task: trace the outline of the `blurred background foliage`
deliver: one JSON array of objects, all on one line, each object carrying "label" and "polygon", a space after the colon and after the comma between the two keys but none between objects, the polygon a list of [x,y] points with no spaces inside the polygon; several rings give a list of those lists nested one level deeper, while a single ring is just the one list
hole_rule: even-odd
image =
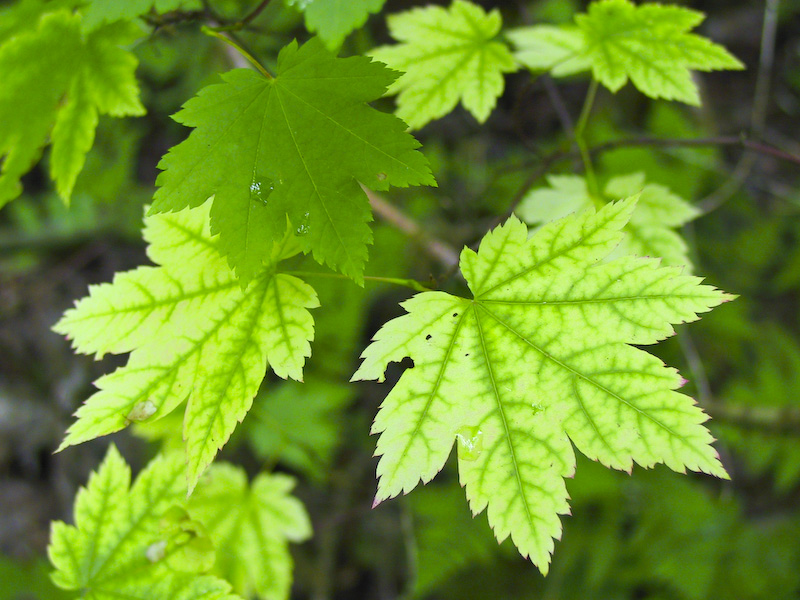
[{"label": "blurred background foliage", "polygon": [[[683,230],[698,272],[713,284],[742,296],[653,350],[690,379],[687,389],[713,417],[710,425],[731,481],[636,468],[630,477],[582,459],[569,486],[574,516],[568,517],[547,579],[506,544],[497,545],[483,515],[472,520],[452,463],[434,483],[371,510],[375,462],[368,426],[388,386],[347,384],[361,348],[381,323],[398,314],[408,292],[368,282],[365,290],[335,277],[314,279],[323,307],[315,312],[317,335],[303,385],[267,378],[252,411],[219,458],[243,464],[251,473],[279,469],[299,476],[298,494],[313,517],[314,537],[296,549],[294,597],[314,599],[470,598],[710,600],[800,598],[800,184],[796,162],[745,150],[735,139],[744,134],[800,157],[800,0],[706,0],[681,3],[709,14],[700,31],[744,60],[748,70],[701,77],[702,109],[649,100],[631,88],[599,94],[588,134],[602,178],[640,170],[698,206],[705,213]],[[143,208],[151,198],[159,157],[188,133],[168,116],[231,64],[226,48],[199,32],[200,20],[191,16],[203,3],[188,1],[185,14],[148,15],[136,48],[146,117],[100,121],[97,138],[68,209],[57,199],[47,176],[47,158],[25,178],[25,194],[0,214],[0,599],[55,599],[64,597],[49,583],[44,555],[50,519],[69,519],[76,489],[99,462],[109,439],[98,440],[53,456],[75,408],[90,394],[92,381],[116,363],[76,356],[49,328],[87,287],[146,261],[140,231]],[[461,109],[417,132],[439,182],[439,188],[398,191],[389,200],[428,233],[456,247],[475,243],[525,188],[543,184],[542,174],[580,172],[577,156],[551,154],[569,146],[565,127],[578,113],[588,84],[585,77],[556,81],[522,72],[508,76],[506,91],[488,122],[481,127]],[[407,236],[378,218],[368,274],[415,278],[445,290],[459,290],[459,281],[425,251],[425,236]],[[289,1],[274,0],[240,36],[250,50],[271,67],[281,46],[294,38],[307,39],[300,14]],[[501,9],[506,26],[567,21],[586,3],[563,0],[480,2]],[[142,464],[181,430],[171,418],[112,437],[133,466]],[[341,55],[363,52],[387,40],[384,16],[420,3],[388,0],[384,11],[346,40]],[[0,2],[0,39],[29,25],[36,10],[81,4],[79,0],[26,1],[24,15],[18,2]],[[246,0],[209,0],[217,14],[239,19],[258,3]],[[653,142],[648,139],[719,138],[727,141],[695,146]],[[377,105],[391,111],[392,99]],[[320,270],[309,260],[302,269]]]}]

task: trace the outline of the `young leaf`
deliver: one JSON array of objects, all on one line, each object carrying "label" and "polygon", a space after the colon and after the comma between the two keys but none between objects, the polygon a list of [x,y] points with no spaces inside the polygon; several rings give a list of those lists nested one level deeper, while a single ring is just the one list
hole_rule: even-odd
[{"label": "young leaf", "polygon": [[4,74],[3,84],[0,88],[0,157],[2,164],[0,175],[0,207],[21,193],[20,179],[39,158],[48,138],[52,144],[50,171],[58,192],[65,201],[69,201],[75,181],[84,163],[86,154],[92,145],[99,114],[106,114],[118,117],[144,114],[144,109],[138,98],[138,89],[134,75],[137,62],[133,54],[118,47],[132,40],[132,31],[125,25],[106,27],[87,35],[81,34],[81,17],[66,11],[59,11],[42,15],[36,28],[25,31],[7,40],[0,48],[0,73]]},{"label": "young leaf", "polygon": [[373,189],[435,183],[425,158],[416,149],[420,144],[405,131],[405,124],[392,115],[380,113],[365,104],[380,97],[396,76],[387,67],[363,57],[334,58],[316,38],[299,48],[294,41],[280,52],[276,78],[269,79],[252,70],[234,70],[223,75],[224,83],[206,87],[174,117],[180,122],[195,129],[186,141],[171,149],[158,166],[163,169],[151,212],[165,212],[198,205],[214,195],[211,213],[212,231],[220,234],[220,247],[244,283],[252,279],[271,250],[273,242],[284,235],[288,215],[303,251],[312,251],[315,259],[361,282],[371,236],[367,223],[371,218],[368,201],[358,181]]},{"label": "young leaf", "polygon": [[697,11],[677,6],[652,3],[637,6],[629,0],[602,0],[590,4],[587,13],[575,16],[576,27],[533,26],[509,32],[508,36],[518,48],[517,59],[533,70],[549,70],[555,76],[564,76],[591,69],[593,77],[614,93],[623,87],[629,79],[643,93],[652,98],[661,98],[699,105],[700,100],[696,84],[692,80],[690,70],[707,71],[744,68],[742,64],[721,46],[690,32],[703,21],[704,15]]},{"label": "young leaf", "polygon": [[76,413],[78,419],[70,428],[60,449],[119,430],[133,422],[159,419],[187,400],[183,434],[186,444],[188,477],[190,489],[249,409],[269,364],[279,377],[302,380],[302,370],[313,336],[313,321],[308,309],[319,305],[314,290],[298,278],[274,272],[277,261],[298,252],[292,236],[273,246],[271,264],[256,275],[250,286],[244,291],[218,252],[220,239],[210,235],[208,221],[210,202],[196,209],[147,218],[145,236],[150,243],[149,256],[160,267],[142,267],[116,276],[113,283],[90,287],[90,295],[68,311],[53,329],[73,339],[75,348],[82,353],[132,352],[127,365],[95,382],[99,389]]},{"label": "young leaf", "polygon": [[304,13],[306,26],[309,31],[316,32],[328,48],[332,50],[339,48],[347,35],[365,24],[369,15],[380,12],[386,0],[289,0],[290,4],[294,5]]},{"label": "young leaf", "polygon": [[199,6],[200,2],[192,2],[192,0],[127,0],[123,2],[116,0],[91,0],[86,10],[83,22],[84,31],[93,31],[104,24],[124,20],[129,21],[145,14],[153,9],[159,13],[163,13],[180,9],[183,5],[194,4]]},{"label": "young leaf", "polygon": [[352,379],[383,379],[387,363],[410,357],[414,362],[383,402],[372,429],[381,434],[377,445],[379,482],[376,503],[433,479],[457,442],[460,477],[474,514],[488,507],[488,519],[499,541],[511,536],[518,549],[546,573],[555,539],[562,529],[557,515],[569,512],[563,478],[573,475],[575,459],[570,442],[588,456],[612,468],[630,470],[634,462],[646,467],[662,462],[678,472],[689,469],[727,477],[703,424],[707,417],[690,398],[675,391],[682,383],[681,377],[655,357],[628,344],[651,344],[673,333],[672,324],[692,321],[730,297],[673,267],[660,267],[657,260],[628,257],[600,263],[616,246],[635,206],[635,197],[547,224],[528,240],[528,228],[514,217],[484,237],[478,253],[464,249],[460,267],[474,296],[472,300],[438,292],[419,293],[402,305],[409,313],[385,324],[362,355],[364,361]]},{"label": "young leaf", "polygon": [[[154,459],[131,486],[131,471],[115,448],[111,446],[101,467],[91,477],[87,486],[79,491],[76,501],[74,526],[59,522],[53,523],[48,555],[56,570],[51,576],[58,587],[79,593],[79,597],[94,600],[111,600],[117,598],[136,600],[236,600],[227,583],[215,577],[200,574],[195,565],[175,562],[178,558],[198,545],[198,531],[189,528],[179,531],[165,529],[164,522],[171,511],[181,504],[185,495],[182,460],[179,454]],[[177,564],[184,570],[174,569]]]},{"label": "young leaf", "polygon": [[[700,215],[699,210],[660,184],[646,184],[643,172],[610,178],[604,189],[604,194],[609,200],[624,198],[636,194],[640,194],[637,206],[624,230],[626,234],[613,257],[629,254],[662,258],[665,265],[684,266],[690,271],[692,267],[685,241],[674,229],[683,225]],[[539,224],[548,222],[593,205],[593,201],[584,178],[576,175],[554,175],[547,177],[549,187],[534,189],[525,198],[516,212],[521,219],[530,224]]]},{"label": "young leaf", "polygon": [[245,598],[256,596],[262,600],[288,600],[290,591],[293,565],[287,542],[302,542],[311,536],[310,520],[301,502],[289,494],[295,482],[290,476],[259,474],[249,487],[244,470],[228,464],[215,464],[209,470],[189,502],[188,509],[190,515],[204,525],[217,551],[217,559],[213,571],[232,583],[234,590]]},{"label": "young leaf", "polygon": [[496,9],[487,14],[481,7],[466,0],[455,0],[448,9],[436,6],[418,8],[388,17],[389,32],[401,44],[380,47],[372,51],[372,56],[393,68],[406,72],[389,88],[389,93],[399,93],[397,114],[413,128],[417,129],[451,112],[459,101],[480,122],[484,122],[489,116],[504,88],[503,74],[518,70],[513,57],[504,42],[493,41],[502,26],[501,14]]}]

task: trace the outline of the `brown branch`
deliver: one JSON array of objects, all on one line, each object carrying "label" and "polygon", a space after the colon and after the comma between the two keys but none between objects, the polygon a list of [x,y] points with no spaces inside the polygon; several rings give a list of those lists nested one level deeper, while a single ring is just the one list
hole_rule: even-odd
[{"label": "brown branch", "polygon": [[425,232],[419,224],[385,199],[380,195],[362,185],[362,187],[369,199],[373,211],[381,218],[416,242],[431,256],[448,268],[456,267],[459,262],[459,252],[449,244]]}]

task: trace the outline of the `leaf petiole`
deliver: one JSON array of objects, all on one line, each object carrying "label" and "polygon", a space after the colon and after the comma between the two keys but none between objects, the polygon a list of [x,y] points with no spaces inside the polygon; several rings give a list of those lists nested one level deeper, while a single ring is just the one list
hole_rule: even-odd
[{"label": "leaf petiole", "polygon": [[588,187],[593,199],[599,199],[601,197],[589,150],[583,135],[590,116],[599,84],[597,80],[592,78],[575,130],[575,140],[579,150],[584,167]]},{"label": "leaf petiole", "polygon": [[[412,279],[393,278],[389,277],[369,276],[364,275],[364,280],[384,283],[388,283],[410,288],[420,292],[432,291],[431,289]],[[351,279],[344,275],[336,273],[319,272],[313,271],[280,271],[285,274],[301,277],[321,277],[341,279]]]},{"label": "leaf petiole", "polygon": [[228,37],[224,35],[218,30],[204,25],[201,27],[201,31],[205,34],[221,40],[236,50],[245,58],[264,76],[269,79],[273,79],[273,77],[253,56],[237,43]]}]

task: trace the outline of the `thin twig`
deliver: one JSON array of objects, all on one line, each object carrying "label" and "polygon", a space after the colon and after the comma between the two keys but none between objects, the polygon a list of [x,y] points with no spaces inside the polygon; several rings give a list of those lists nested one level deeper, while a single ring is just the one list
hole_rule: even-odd
[{"label": "thin twig", "polygon": [[251,22],[259,16],[266,8],[270,2],[270,0],[263,0],[259,5],[238,23],[243,27]]},{"label": "thin twig", "polygon": [[[781,0],[766,0],[764,11],[759,62],[749,129],[750,136],[759,137],[763,131],[770,99],[770,81],[773,69],[779,4]],[[732,197],[744,184],[756,163],[756,155],[751,153],[745,153],[738,162],[728,180],[715,191],[702,200],[697,204],[705,214],[720,207]]]},{"label": "thin twig", "polygon": [[596,79],[592,79],[590,83],[581,113],[574,131],[574,139],[579,150],[585,173],[588,190],[593,198],[599,198],[600,192],[586,141],[583,136],[591,114],[599,84]]},{"label": "thin twig", "polygon": [[517,191],[513,197],[508,208],[504,214],[496,219],[490,227],[490,229],[508,219],[515,211],[526,196],[528,192],[539,179],[550,171],[551,167],[564,160],[578,157],[576,153],[572,153],[562,150],[557,150],[542,159],[536,169],[532,171]]},{"label": "thin twig", "polygon": [[[271,74],[246,50],[242,47],[241,43],[238,43],[232,39],[224,35],[218,31],[208,26],[203,26],[201,29],[205,34],[219,39],[235,49],[245,58],[265,77],[269,79],[273,78]],[[232,33],[228,34],[233,37]]]},{"label": "thin twig", "polygon": [[[637,137],[615,140],[599,144],[588,148],[588,152],[592,157],[618,149],[639,146],[668,147],[731,146],[738,146],[746,150],[773,157],[786,162],[800,165],[800,157],[765,143],[747,139],[743,134],[738,136],[722,136],[699,138],[679,138]],[[535,183],[555,165],[561,162],[580,158],[580,153],[566,151],[559,149],[540,159],[520,165],[514,170],[527,169],[536,166],[517,191],[513,197],[506,212],[494,221],[492,227],[502,222],[512,215]]]},{"label": "thin twig", "polygon": [[416,242],[431,256],[437,260],[444,266],[450,268],[456,267],[459,262],[459,253],[449,244],[425,232],[419,224],[385,199],[380,195],[366,187],[362,186],[369,199],[373,211],[381,218]]},{"label": "thin twig", "polygon": [[548,97],[565,132],[568,137],[573,138],[575,134],[574,124],[559,89],[555,84],[552,78],[548,75],[543,75],[541,79],[543,86]]},{"label": "thin twig", "polygon": [[712,401],[712,394],[709,381],[706,370],[699,353],[689,332],[683,329],[679,329],[677,333],[678,340],[683,353],[686,359],[698,392],[699,400],[702,405],[709,405]]},{"label": "thin twig", "polygon": [[795,406],[776,407],[772,406],[755,406],[725,403],[718,401],[711,401],[702,406],[704,411],[714,419],[732,424],[745,429],[755,430],[796,436],[800,435],[800,409]]},{"label": "thin twig", "polygon": [[757,153],[771,156],[778,159],[800,165],[800,157],[765,143],[749,139],[744,134],[736,136],[720,136],[700,138],[673,138],[637,137],[611,141],[589,148],[592,155],[604,153],[616,149],[635,146],[686,147],[697,146],[738,146]]}]

